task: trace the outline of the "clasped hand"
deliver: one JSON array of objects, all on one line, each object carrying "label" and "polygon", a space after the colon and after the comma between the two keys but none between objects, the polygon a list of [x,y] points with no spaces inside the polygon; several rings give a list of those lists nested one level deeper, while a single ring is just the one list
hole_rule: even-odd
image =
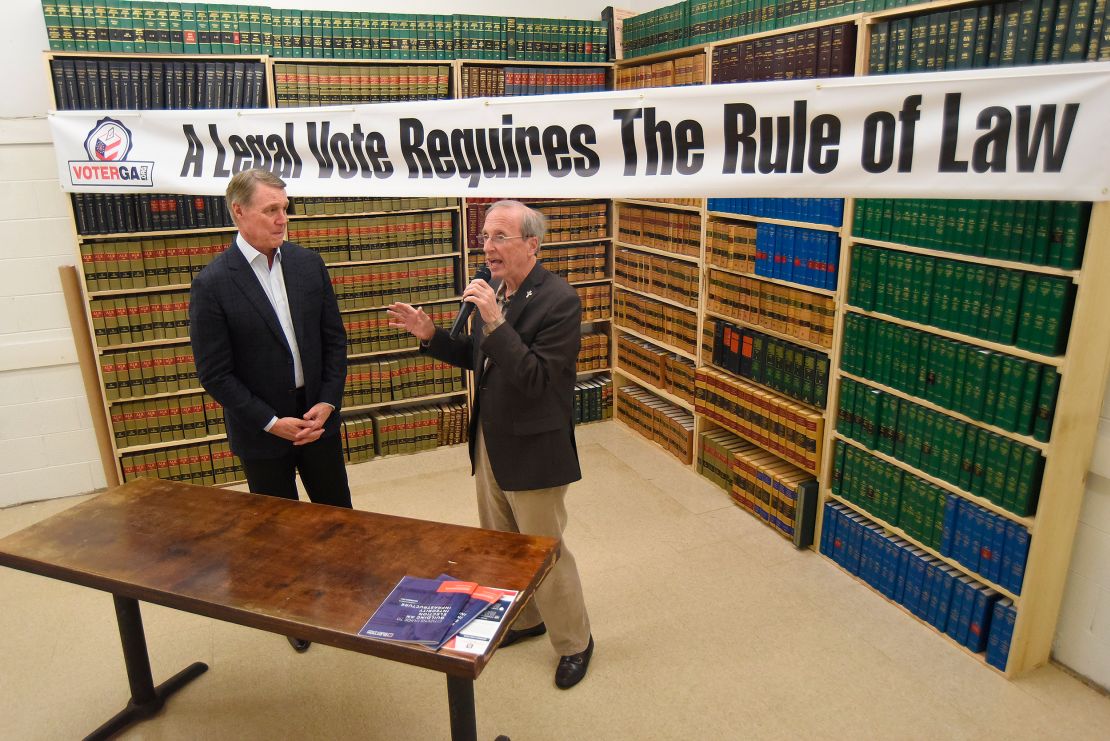
[{"label": "clasped hand", "polygon": [[314,442],[322,436],[325,424],[333,410],[330,405],[322,402],[316,404],[304,414],[303,418],[289,417],[279,418],[271,428],[270,432],[284,439],[292,441],[295,446],[299,446]]}]

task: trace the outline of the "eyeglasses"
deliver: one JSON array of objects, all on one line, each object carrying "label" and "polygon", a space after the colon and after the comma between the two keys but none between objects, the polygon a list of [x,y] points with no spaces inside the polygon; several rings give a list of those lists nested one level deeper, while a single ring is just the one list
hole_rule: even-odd
[{"label": "eyeglasses", "polygon": [[477,236],[476,240],[479,245],[484,245],[487,241],[491,242],[496,246],[500,246],[509,241],[515,239],[526,239],[530,237],[523,235],[510,236],[502,235],[490,235],[482,233]]}]

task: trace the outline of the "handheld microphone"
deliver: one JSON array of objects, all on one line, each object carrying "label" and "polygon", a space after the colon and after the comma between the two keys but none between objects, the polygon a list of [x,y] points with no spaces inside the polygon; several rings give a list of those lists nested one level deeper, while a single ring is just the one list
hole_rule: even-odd
[{"label": "handheld microphone", "polygon": [[[463,301],[459,311],[449,332],[450,339],[456,339],[466,324],[475,307],[473,303]],[[487,282],[491,279],[491,271],[487,265],[482,265],[477,270],[474,277]]]}]

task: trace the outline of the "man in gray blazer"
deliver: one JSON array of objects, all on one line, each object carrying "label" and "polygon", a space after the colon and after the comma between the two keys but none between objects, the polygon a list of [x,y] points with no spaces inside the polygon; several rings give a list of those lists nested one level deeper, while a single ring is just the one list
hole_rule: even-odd
[{"label": "man in gray blazer", "polygon": [[[480,237],[493,282],[476,279],[465,289],[462,299],[478,308],[470,334],[452,339],[447,331],[437,327],[422,310],[399,302],[390,306],[391,326],[404,327],[421,341],[421,350],[452,364],[474,371],[475,403],[471,418],[469,446],[478,495],[480,523],[485,528],[561,538],[567,520],[565,497],[569,484],[581,478],[574,435],[573,399],[577,356],[580,348],[581,306],[577,293],[564,279],[546,272],[536,257],[544,232],[544,215],[516,201],[499,201],[489,207]],[[584,678],[594,646],[574,557],[563,542],[559,559],[502,643],[501,647],[550,631],[551,642],[561,657],[555,676],[556,686],[566,690]]]},{"label": "man in gray blazer", "polygon": [[233,243],[198,274],[193,281],[190,300],[190,334],[200,383],[223,407],[231,450],[242,460],[251,492],[297,500],[295,474],[298,470],[311,502],[348,507],[351,503],[340,439],[340,409],[346,373],[346,338],[337,303],[326,268],[319,255],[285,240],[288,202],[283,181],[266,170],[252,169],[235,174],[227,186],[226,203],[239,231]]}]

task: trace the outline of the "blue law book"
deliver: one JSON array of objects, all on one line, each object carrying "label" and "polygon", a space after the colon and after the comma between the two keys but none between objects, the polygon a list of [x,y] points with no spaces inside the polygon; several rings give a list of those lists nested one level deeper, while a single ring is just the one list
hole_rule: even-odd
[{"label": "blue law book", "polygon": [[1011,533],[1011,568],[1006,586],[1014,594],[1021,594],[1027,557],[1030,546],[1030,533],[1025,527],[1015,523],[1015,527]]},{"label": "blue law book", "polygon": [[847,547],[845,567],[850,573],[858,576],[860,571],[860,545],[864,529],[864,518],[860,515],[854,513],[848,517],[850,524],[847,542]]},{"label": "blue law book", "polygon": [[1016,617],[1016,609],[1012,601],[1008,598],[1003,598],[995,602],[987,646],[986,662],[1001,671],[1005,671]]},{"label": "blue law book", "polygon": [[[966,564],[971,546],[971,533],[969,504],[953,495],[948,495],[949,499],[955,498],[955,508],[952,523],[953,533],[951,539],[951,548],[950,553],[946,554],[955,560]],[[948,500],[946,500],[945,520],[949,518]]]},{"label": "blue law book", "polygon": [[941,554],[947,557],[954,557],[955,540],[960,498],[953,494],[947,494],[945,500],[945,505],[943,521],[943,526],[940,550]]},{"label": "blue law book", "polygon": [[[946,634],[959,644],[963,645],[966,639],[967,619],[970,615],[970,602],[974,595],[974,580],[969,576],[961,575],[954,581],[947,622],[945,630]],[[965,617],[965,605],[967,608]]]},{"label": "blue law book", "polygon": [[917,609],[921,596],[921,592],[924,580],[926,568],[925,552],[919,548],[911,548],[907,565],[906,578],[904,590],[904,596],[902,604],[913,614],[917,614]]},{"label": "blue law book", "polygon": [[874,569],[875,560],[874,556],[877,528],[870,524],[863,527],[859,548],[859,559],[858,576],[871,586],[875,586]]},{"label": "blue law book", "polygon": [[910,551],[911,547],[906,541],[898,538],[897,545],[897,566],[894,592],[891,598],[897,603],[904,604],[906,579],[911,555]]},{"label": "blue law book", "polygon": [[422,644],[431,647],[438,646],[455,623],[457,616],[466,606],[478,585],[472,582],[465,582],[443,579],[432,579],[404,576],[360,630],[359,635],[378,639]]},{"label": "blue law book", "polygon": [[930,556],[925,559],[926,565],[920,594],[914,614],[921,619],[927,621],[932,600],[932,595],[937,576],[938,569],[937,567],[941,562]]},{"label": "blue law book", "polygon": [[880,590],[884,596],[893,600],[896,592],[897,573],[900,560],[900,549],[892,536],[883,534],[881,548],[883,556],[882,561]]},{"label": "blue law book", "polygon": [[953,567],[947,565],[940,567],[939,587],[933,591],[937,594],[936,607],[932,612],[929,622],[941,632],[946,630],[953,590],[959,572]]},{"label": "blue law book", "polygon": [[993,605],[1000,597],[999,593],[991,588],[984,585],[978,585],[972,603],[967,635],[964,645],[974,653],[983,652],[988,638]]},{"label": "blue law book", "polygon": [[992,547],[993,555],[989,579],[996,584],[1002,584],[1002,566],[1005,550],[1005,544],[1009,535],[1008,522],[1005,517],[990,513],[990,523],[992,530]]},{"label": "blue law book", "polygon": [[820,553],[830,558],[833,558],[833,548],[832,544],[835,536],[836,524],[836,516],[833,503],[830,501],[825,504],[823,509],[821,537],[819,549]]},{"label": "blue law book", "polygon": [[825,233],[825,262],[826,268],[823,275],[823,282],[819,284],[828,290],[836,290],[839,260],[839,253],[840,247],[839,236],[834,233]]}]

